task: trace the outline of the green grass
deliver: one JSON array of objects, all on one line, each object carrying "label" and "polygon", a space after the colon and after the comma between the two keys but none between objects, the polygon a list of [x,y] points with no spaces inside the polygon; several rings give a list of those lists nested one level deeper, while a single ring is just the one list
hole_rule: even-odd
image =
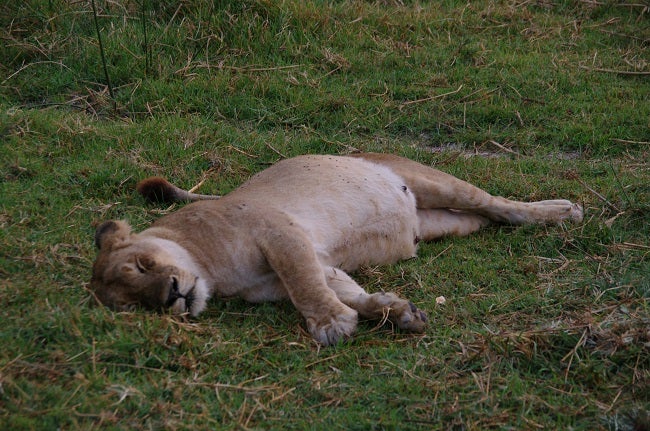
[{"label": "green grass", "polygon": [[[90,2],[29,0],[0,6],[0,429],[596,429],[627,430],[650,428],[650,218],[650,133],[649,26],[647,5],[633,1],[445,2],[205,1],[97,1],[98,16],[114,101],[107,87]],[[147,205],[133,191],[138,179],[162,174],[186,189],[206,179],[200,191],[225,193],[279,158],[305,153],[346,153],[356,149],[398,153],[435,166],[503,196],[526,200],[564,197],[584,203],[585,223],[558,227],[492,227],[469,238],[449,239],[421,246],[420,258],[388,267],[365,268],[354,276],[370,290],[389,289],[410,298],[432,317],[425,335],[406,334],[365,321],[352,342],[320,350],[305,331],[301,317],[289,303],[252,305],[236,300],[213,302],[201,318],[193,321],[141,312],[117,313],[91,306],[86,288],[95,251],[92,242],[94,226],[109,218],[126,218],[139,230],[171,209]],[[436,305],[437,296],[446,296],[446,305]]]}]

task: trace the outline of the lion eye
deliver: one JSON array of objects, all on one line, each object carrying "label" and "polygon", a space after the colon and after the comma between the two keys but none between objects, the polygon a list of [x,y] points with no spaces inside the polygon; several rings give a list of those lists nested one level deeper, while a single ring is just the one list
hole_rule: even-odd
[{"label": "lion eye", "polygon": [[146,272],[146,269],[142,262],[139,258],[136,258],[136,266],[139,272],[143,274]]},{"label": "lion eye", "polygon": [[153,270],[156,265],[156,263],[155,259],[148,255],[142,255],[136,257],[136,264],[140,270],[141,267],[141,272],[145,272],[149,270]]}]

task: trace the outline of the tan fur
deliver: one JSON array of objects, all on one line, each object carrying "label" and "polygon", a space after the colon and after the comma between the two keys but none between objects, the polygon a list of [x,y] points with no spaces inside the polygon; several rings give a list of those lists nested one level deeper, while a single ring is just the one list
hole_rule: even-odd
[{"label": "tan fur", "polygon": [[[492,196],[482,190],[452,176],[409,160],[387,154],[362,154],[350,157],[332,156],[302,156],[282,161],[255,176],[234,191],[218,200],[201,200],[163,217],[137,235],[125,221],[108,221],[97,229],[95,240],[99,251],[93,270],[91,287],[100,302],[115,309],[128,310],[136,306],[199,315],[211,296],[237,296],[253,302],[290,299],[306,320],[309,331],[320,344],[329,345],[353,335],[359,317],[379,319],[386,315],[402,329],[423,332],[427,320],[425,314],[411,303],[391,293],[368,294],[345,273],[370,264],[386,264],[415,256],[418,240],[430,240],[447,235],[468,235],[493,221],[512,223],[558,223],[566,220],[581,221],[582,208],[565,200],[523,203]],[[138,188],[144,195],[196,200],[211,196],[187,194],[160,178],[142,183]]]}]

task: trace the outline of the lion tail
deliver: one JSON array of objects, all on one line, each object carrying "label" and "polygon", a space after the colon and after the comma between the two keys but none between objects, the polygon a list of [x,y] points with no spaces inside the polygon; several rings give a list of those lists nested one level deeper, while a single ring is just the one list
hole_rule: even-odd
[{"label": "lion tail", "polygon": [[137,184],[136,189],[146,200],[153,202],[162,202],[166,203],[181,202],[204,200],[212,200],[221,198],[217,195],[210,195],[198,194],[184,190],[172,184],[165,179],[160,177],[150,177],[141,181]]}]

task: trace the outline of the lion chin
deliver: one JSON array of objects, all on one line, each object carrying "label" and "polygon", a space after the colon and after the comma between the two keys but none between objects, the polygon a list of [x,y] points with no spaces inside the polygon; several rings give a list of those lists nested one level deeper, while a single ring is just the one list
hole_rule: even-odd
[{"label": "lion chin", "polygon": [[349,156],[302,156],[282,161],[259,173],[227,196],[199,195],[183,190],[160,178],[149,178],[138,184],[137,190],[149,200],[194,202],[157,220],[152,226],[136,234],[126,221],[108,220],[97,227],[95,237],[98,254],[93,266],[90,288],[98,302],[116,310],[127,311],[139,308],[197,316],[205,309],[211,297],[239,297],[252,302],[290,300],[302,315],[313,338],[322,345],[330,345],[351,337],[356,329],[358,318],[388,319],[404,331],[424,332],[428,321],[426,313],[409,301],[389,292],[368,293],[347,274],[362,266],[388,264],[415,256],[418,242],[449,236],[468,235],[491,223],[558,223],[582,220],[582,207],[565,200],[519,202],[492,195],[462,180],[411,160],[384,154],[357,154]]}]

